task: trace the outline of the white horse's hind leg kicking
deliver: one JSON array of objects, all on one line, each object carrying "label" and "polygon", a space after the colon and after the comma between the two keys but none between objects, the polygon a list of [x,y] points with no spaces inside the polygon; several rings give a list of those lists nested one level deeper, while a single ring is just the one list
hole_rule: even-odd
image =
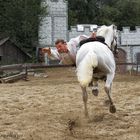
[{"label": "white horse's hind leg kicking", "polygon": [[90,86],[92,90],[92,94],[95,96],[98,96],[99,91],[98,86],[98,79],[92,78],[91,82],[89,84],[89,88]]},{"label": "white horse's hind leg kicking", "polygon": [[87,105],[88,95],[86,89],[86,87],[81,87],[83,96],[84,107],[85,111],[85,116],[88,117],[89,117],[88,112]]},{"label": "white horse's hind leg kicking", "polygon": [[92,93],[94,96],[98,96],[99,91],[98,86],[98,80],[97,79],[93,79],[92,89]]},{"label": "white horse's hind leg kicking", "polygon": [[111,97],[111,89],[112,83],[114,76],[114,74],[108,74],[107,77],[105,87],[105,91],[107,94],[109,99],[110,105],[110,111],[111,113],[115,113],[116,111],[115,104],[114,106],[113,101]]}]

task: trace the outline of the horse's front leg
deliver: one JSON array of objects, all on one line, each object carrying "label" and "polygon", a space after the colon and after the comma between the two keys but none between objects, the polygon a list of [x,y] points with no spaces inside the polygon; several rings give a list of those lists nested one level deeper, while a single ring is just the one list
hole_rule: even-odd
[{"label": "horse's front leg", "polygon": [[86,117],[89,117],[88,112],[87,105],[88,95],[86,89],[86,87],[81,87],[82,91],[83,100],[84,104],[85,114]]},{"label": "horse's front leg", "polygon": [[115,113],[116,112],[116,108],[114,104],[113,105],[113,101],[111,97],[111,91],[112,83],[114,76],[114,74],[108,74],[107,77],[105,87],[105,92],[106,92],[109,99],[110,107],[110,111],[111,113]]}]

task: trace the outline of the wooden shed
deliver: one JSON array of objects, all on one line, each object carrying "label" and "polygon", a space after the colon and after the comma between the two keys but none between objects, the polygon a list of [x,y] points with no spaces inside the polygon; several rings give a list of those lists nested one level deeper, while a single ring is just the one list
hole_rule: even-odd
[{"label": "wooden shed", "polygon": [[31,55],[27,53],[20,48],[14,43],[8,38],[10,37],[2,39],[0,41],[0,64],[2,65],[13,64],[24,63],[31,59]]}]

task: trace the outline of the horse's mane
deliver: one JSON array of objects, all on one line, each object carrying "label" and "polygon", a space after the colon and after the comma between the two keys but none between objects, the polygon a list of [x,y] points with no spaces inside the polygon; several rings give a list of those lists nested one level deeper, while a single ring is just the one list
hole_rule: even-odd
[{"label": "horse's mane", "polygon": [[97,32],[97,36],[101,36],[105,37],[106,36],[109,29],[109,26],[103,25],[99,28],[98,28]]}]

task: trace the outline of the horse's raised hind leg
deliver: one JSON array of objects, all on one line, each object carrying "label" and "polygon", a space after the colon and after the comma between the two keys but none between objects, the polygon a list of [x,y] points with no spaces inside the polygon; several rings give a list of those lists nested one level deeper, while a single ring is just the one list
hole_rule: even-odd
[{"label": "horse's raised hind leg", "polygon": [[84,107],[85,111],[85,116],[88,117],[89,117],[88,112],[87,105],[88,95],[86,89],[86,87],[81,87],[83,96]]},{"label": "horse's raised hind leg", "polygon": [[116,112],[116,108],[114,104],[113,105],[113,101],[110,95],[111,93],[111,88],[114,75],[110,75],[112,74],[108,75],[107,74],[107,78],[105,86],[105,92],[106,92],[109,99],[110,105],[110,109],[109,109],[111,113],[115,113]]},{"label": "horse's raised hind leg", "polygon": [[99,91],[98,86],[98,80],[97,79],[93,79],[92,94],[95,96],[98,96]]},{"label": "horse's raised hind leg", "polygon": [[99,91],[98,88],[98,80],[93,78],[92,77],[92,81],[89,83],[89,87],[93,88],[92,89],[92,93],[94,96],[98,96]]}]

